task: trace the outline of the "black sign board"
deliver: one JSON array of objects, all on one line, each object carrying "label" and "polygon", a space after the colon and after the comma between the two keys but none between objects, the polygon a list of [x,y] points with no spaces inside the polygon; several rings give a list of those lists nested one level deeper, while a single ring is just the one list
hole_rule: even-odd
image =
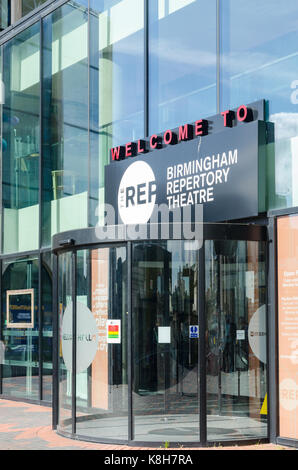
[{"label": "black sign board", "polygon": [[232,220],[255,216],[264,209],[265,183],[265,165],[266,123],[262,121],[254,121],[232,128],[226,128],[222,131],[167,146],[156,151],[114,162],[105,167],[105,202],[114,208],[116,215],[116,223],[135,224],[148,222],[152,214],[154,205],[166,205],[170,210],[198,204],[203,204],[204,221],[209,222]]}]

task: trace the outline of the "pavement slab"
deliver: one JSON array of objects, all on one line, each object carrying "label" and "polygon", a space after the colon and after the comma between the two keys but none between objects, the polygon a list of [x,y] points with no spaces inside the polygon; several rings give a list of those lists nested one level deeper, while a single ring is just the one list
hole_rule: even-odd
[{"label": "pavement slab", "polygon": [[[103,451],[140,450],[155,450],[151,447],[130,447],[123,445],[101,444],[75,440],[61,436],[51,427],[52,417],[52,411],[50,407],[35,405],[27,403],[4,399],[0,399],[0,450],[99,450]],[[260,444],[258,445],[243,446],[239,445],[230,447],[221,446],[208,448],[181,447],[181,450],[241,450],[268,450],[272,451],[291,450],[295,449],[273,444]],[[162,446],[154,448],[156,450],[164,450]],[[170,446],[167,450],[171,450]]]}]

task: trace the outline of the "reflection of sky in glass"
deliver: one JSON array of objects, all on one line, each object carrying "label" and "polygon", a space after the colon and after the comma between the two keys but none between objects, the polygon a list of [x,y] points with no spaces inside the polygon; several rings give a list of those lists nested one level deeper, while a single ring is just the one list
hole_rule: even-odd
[{"label": "reflection of sky in glass", "polygon": [[182,123],[194,121],[200,116],[212,115],[216,110],[216,2],[186,1],[176,3],[175,9],[173,2],[168,3],[168,9],[163,16],[154,3],[149,3],[149,66],[150,132],[160,132],[168,128],[173,128]]},{"label": "reflection of sky in glass", "polygon": [[110,136],[106,146],[113,146],[121,144],[129,140],[136,140],[144,135],[143,123],[144,119],[143,110],[144,104],[144,0],[104,0],[100,1],[92,0],[90,4],[92,11],[91,36],[97,38],[96,51],[92,59],[91,127],[95,130],[99,128],[102,136]]},{"label": "reflection of sky in glass", "polygon": [[274,113],[282,111],[297,111],[291,101],[291,82],[298,78],[298,49],[296,45],[298,37],[297,31],[298,23],[297,19],[298,5],[296,0],[288,0],[281,10],[278,0],[265,0],[261,2],[255,0],[248,2],[241,0],[229,0],[222,3],[222,33],[221,76],[223,83],[223,108],[237,106],[243,102],[247,103],[261,98],[270,99],[270,112]]},{"label": "reflection of sky in glass", "polygon": [[222,2],[222,16],[221,21],[222,33],[221,56],[221,109],[231,108],[260,99],[266,99],[269,103],[269,118],[275,125],[275,179],[269,182],[270,190],[276,193],[277,197],[271,203],[271,208],[289,206],[298,204],[298,196],[295,192],[298,170],[296,162],[298,155],[297,137],[298,133],[298,93],[296,92],[298,75],[298,4],[296,0],[289,0],[283,3],[281,9],[281,2],[277,0],[250,1],[240,0],[227,0]]}]

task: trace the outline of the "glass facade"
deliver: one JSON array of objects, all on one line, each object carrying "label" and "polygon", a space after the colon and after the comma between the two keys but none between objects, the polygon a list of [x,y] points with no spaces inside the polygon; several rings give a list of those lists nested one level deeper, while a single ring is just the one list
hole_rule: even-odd
[{"label": "glass facade", "polygon": [[[51,251],[52,236],[63,231],[94,227],[104,216],[104,167],[109,161],[109,149],[261,99],[266,100],[266,119],[274,124],[274,142],[267,145],[266,210],[297,206],[298,71],[297,54],[298,8],[296,0],[289,0],[281,7],[277,0],[210,0],[81,0],[65,2],[62,6],[52,2],[50,12],[34,17],[34,10],[45,1],[18,0],[14,21],[32,12],[30,24],[0,35],[0,84],[1,228],[0,232],[1,292],[1,336],[5,349],[1,373],[2,395],[50,402],[52,397],[53,347],[53,262]],[[152,439],[151,430],[143,426],[145,404],[152,402],[156,419],[167,418],[176,406],[176,424],[186,424],[180,414],[185,389],[193,419],[199,420],[200,383],[193,343],[184,335],[185,320],[195,322],[197,269],[195,252],[184,257],[182,243],[172,244],[161,246],[135,246],[132,255],[135,262],[132,272],[137,276],[132,314],[139,336],[131,338],[135,353],[131,427],[136,438],[146,440]],[[254,248],[248,242],[220,249],[210,242],[206,247],[206,314],[209,354],[207,364],[207,407],[210,418],[207,423],[208,440],[218,440],[213,430],[214,416],[242,419],[239,434],[235,436],[223,420],[221,439],[264,437],[266,424],[257,411],[265,400],[267,365],[265,360],[249,357],[247,326],[256,310],[261,315],[265,304],[263,247]],[[104,424],[111,410],[128,420],[127,395],[128,373],[125,354],[117,343],[106,347],[107,368],[112,377],[109,390],[111,400],[102,408],[92,401],[93,364],[72,380],[72,355],[67,365],[59,348],[59,425],[62,430],[73,432],[73,405],[78,410],[77,431],[86,438],[85,418],[100,408]],[[58,274],[59,284],[58,301],[60,330],[67,309],[92,308],[92,265],[106,261],[106,273],[114,272],[114,286],[108,276],[110,310],[126,325],[125,294],[121,293],[121,310],[115,307],[118,282],[127,285],[124,272],[127,261],[124,247],[91,250],[83,248],[76,258],[78,278],[73,277],[71,253],[60,255]],[[174,351],[167,343],[158,343],[158,328],[171,328],[177,345]],[[0,31],[9,25],[8,3],[4,0],[0,7]],[[153,335],[150,347],[143,340],[141,315]],[[175,436],[175,426],[169,425],[155,433],[156,440],[166,439],[168,431]],[[185,431],[184,441],[197,440],[201,428],[190,429]],[[127,439],[128,427],[119,428],[119,438]],[[119,371],[112,363],[117,355],[121,364]],[[228,330],[233,344],[227,342]],[[235,295],[235,285],[242,286]],[[72,322],[67,333],[72,336]],[[77,281],[75,297],[72,288]]]},{"label": "glass facade", "polygon": [[[275,124],[275,143],[267,145],[267,209],[296,206],[295,163],[296,116],[295,37],[295,14],[297,9],[294,0],[289,2],[283,12],[283,22],[279,21],[278,8],[268,8],[275,1],[269,0],[262,7],[231,0],[224,2],[203,2],[199,0],[161,0],[149,2],[147,12],[144,0],[104,1],[91,0],[67,3],[2,45],[4,103],[2,121],[2,196],[3,216],[2,253],[19,253],[50,246],[52,235],[62,231],[93,226],[103,217],[104,189],[104,166],[109,162],[109,148],[142,138],[148,134],[161,132],[242,104],[265,98],[267,105],[267,118]],[[254,33],[242,27],[244,17],[248,19]],[[265,10],[272,11],[265,21]],[[144,17],[148,23],[145,31]]]}]

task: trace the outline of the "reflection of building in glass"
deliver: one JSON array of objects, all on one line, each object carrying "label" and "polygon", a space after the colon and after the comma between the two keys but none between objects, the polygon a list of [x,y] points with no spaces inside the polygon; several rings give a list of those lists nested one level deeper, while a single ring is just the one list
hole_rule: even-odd
[{"label": "reflection of building in glass", "polygon": [[[264,439],[297,441],[297,408],[293,397],[296,354],[296,273],[298,258],[296,235],[298,152],[297,0],[287,0],[281,8],[278,0],[211,0],[207,2],[191,0],[1,0],[0,5],[0,87],[1,225],[0,236],[1,266],[1,301],[0,384],[1,396],[53,404],[53,421],[63,434],[90,439],[132,442],[212,443]],[[206,231],[203,250],[191,250],[184,240],[118,239],[103,245],[93,230],[105,217],[105,167],[110,164],[110,149],[144,139],[206,118],[210,134],[216,135],[214,124],[223,112],[245,105],[254,109],[254,120],[263,120],[266,131],[258,156],[265,171],[262,188],[265,203],[249,220],[242,214],[235,220],[205,220]],[[77,359],[75,352],[76,305],[84,305],[98,328],[98,348],[90,366],[76,374]],[[60,335],[67,307],[71,318],[69,326],[70,360],[66,368]],[[107,320],[121,322],[121,342],[113,344],[107,342]],[[175,167],[185,161],[187,141],[174,146],[182,151],[175,162],[173,147],[169,146]],[[238,176],[239,192],[255,183],[248,173]],[[203,137],[199,143],[200,157],[212,153]],[[243,211],[246,203],[241,197],[233,203]],[[189,326],[198,327],[199,337],[191,337]],[[152,153],[130,157],[150,161]],[[111,189],[117,196],[118,188],[112,178]],[[251,124],[232,121],[232,127]],[[30,299],[19,293],[31,291]]]}]

